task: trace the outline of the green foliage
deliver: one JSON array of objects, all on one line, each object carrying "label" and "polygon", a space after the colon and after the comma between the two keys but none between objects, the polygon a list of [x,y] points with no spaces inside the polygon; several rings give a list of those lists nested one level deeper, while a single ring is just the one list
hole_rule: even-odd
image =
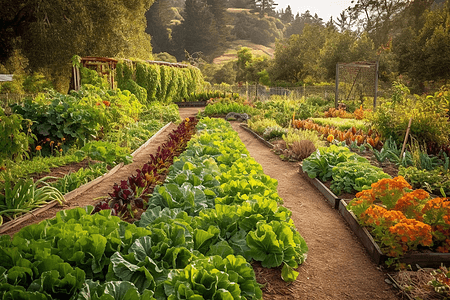
[{"label": "green foliage", "polygon": [[[33,141],[34,135],[29,133],[28,129],[30,128],[32,124],[30,120],[25,119],[19,114],[14,114],[6,115],[1,107],[0,110],[0,166],[2,166],[5,159],[20,160],[28,156],[29,146]],[[27,131],[24,131],[24,126],[26,127]]]},{"label": "green foliage", "polygon": [[265,78],[267,82],[266,74],[263,72],[268,65],[268,61],[267,57],[262,56],[258,57],[254,57],[252,53],[250,48],[242,47],[237,53],[238,59],[236,63],[237,67],[237,71],[236,80],[242,82],[254,82],[258,83]]},{"label": "green foliage", "polygon": [[169,104],[165,105],[158,102],[150,103],[146,108],[146,110],[141,113],[140,118],[143,120],[157,120],[163,123],[168,123],[170,122],[177,123],[180,121],[180,117],[178,107],[176,104]]},{"label": "green foliage", "polygon": [[368,162],[364,163],[360,161],[347,161],[337,164],[332,170],[332,183],[330,188],[336,195],[340,195],[342,192],[351,193],[355,191],[361,192],[363,190],[370,189],[372,183],[378,182],[381,178],[391,178],[388,174],[384,173],[380,168],[373,166]]},{"label": "green foliage", "polygon": [[446,114],[448,107],[448,100],[444,97],[439,96],[442,91],[429,96],[416,96],[412,99],[398,96],[398,92],[394,98],[395,102],[386,102],[377,107],[376,112],[372,114],[369,119],[372,125],[381,135],[385,139],[391,136],[399,143],[403,142],[410,118],[412,118],[411,128],[409,133],[413,138],[426,144],[430,144],[434,143],[441,145],[448,143],[448,137],[450,133],[450,126],[448,126],[448,118]]},{"label": "green foliage", "polygon": [[279,126],[276,120],[267,118],[265,118],[263,119],[254,121],[250,119],[249,121],[248,119],[248,125],[250,129],[262,136],[267,127],[272,127]]},{"label": "green foliage", "polygon": [[212,299],[216,297],[223,299],[261,299],[262,293],[257,282],[254,278],[254,272],[250,264],[246,262],[244,258],[239,256],[230,255],[224,258],[216,256],[201,258],[181,270],[173,270],[169,276],[170,279],[164,282],[164,289],[168,300],[183,299],[192,299],[197,298]]},{"label": "green foliage", "polygon": [[75,172],[71,172],[67,174],[62,178],[58,179],[54,182],[49,183],[49,185],[55,188],[59,191],[64,195],[76,189],[82,185],[87,183],[107,173],[108,172],[107,165],[102,163],[99,163],[92,165],[85,169],[81,168]]},{"label": "green foliage", "polygon": [[122,162],[125,164],[131,163],[133,158],[131,157],[129,149],[121,147],[116,144],[110,142],[102,141],[92,141],[85,144],[78,152],[74,153],[80,157],[89,157],[94,160],[101,161],[106,163],[110,166],[114,166]]},{"label": "green foliage", "polygon": [[435,169],[431,170],[419,169],[416,167],[411,166],[406,168],[400,165],[398,175],[403,177],[410,183],[413,188],[418,189],[423,189],[427,191],[436,195],[440,195],[443,191],[446,196],[450,195],[450,171],[446,170],[441,166]]},{"label": "green foliage", "polygon": [[140,86],[134,81],[132,79],[128,79],[123,89],[129,91],[136,96],[140,103],[145,104],[147,103],[147,90],[144,88]]},{"label": "green foliage", "polygon": [[266,140],[268,140],[280,138],[289,132],[287,128],[284,128],[278,125],[277,125],[275,126],[266,127],[262,135]]},{"label": "green foliage", "polygon": [[98,75],[97,71],[89,69],[90,68],[81,67],[80,70],[81,79],[81,83],[82,85],[89,84],[103,89],[107,89],[109,86],[109,84],[106,78],[103,78]]},{"label": "green foliage", "polygon": [[179,68],[175,66],[171,67],[163,65],[162,66],[141,61],[129,62],[131,61],[119,61],[116,68],[118,85],[119,89],[127,89],[137,96],[141,101],[146,95],[146,100],[142,103],[149,105],[154,102],[169,103],[173,101],[180,101],[189,97],[190,94],[200,91],[203,86],[204,82],[201,72],[198,68],[192,67]]},{"label": "green foliage", "polygon": [[20,215],[30,212],[34,209],[41,207],[54,200],[55,200],[61,204],[65,201],[63,195],[56,188],[46,185],[39,187],[43,181],[41,180],[33,183],[33,179],[19,179],[14,184],[8,177],[5,182],[4,190],[4,194],[0,194],[0,216],[5,217],[9,219],[13,219]]},{"label": "green foliage", "polygon": [[364,158],[352,152],[346,147],[342,146],[338,146],[333,144],[329,147],[321,147],[309,157],[303,160],[302,170],[307,173],[310,178],[318,178],[322,181],[325,182],[332,179],[333,172],[333,168],[340,163],[350,161],[354,161],[360,163],[368,163],[367,159]]},{"label": "green foliage", "polygon": [[[150,7],[154,0],[135,1],[132,6],[128,3],[108,2],[99,2],[88,0],[84,0],[70,6],[63,3],[46,3],[42,5],[38,9],[22,11],[20,6],[8,5],[1,13],[1,19],[7,22],[0,35],[4,37],[5,43],[8,47],[7,52],[11,52],[14,48],[20,49],[29,62],[28,67],[33,71],[42,71],[54,78],[55,88],[59,91],[67,91],[71,74],[69,70],[71,57],[75,54],[82,56],[91,55],[110,57],[134,57],[144,59],[152,59],[152,49],[149,35],[145,33],[146,22],[145,13]],[[13,22],[17,18],[22,18],[23,22],[16,28],[25,34],[15,33]],[[43,20],[47,18],[49,22],[37,22],[34,20]],[[64,11],[65,16],[61,17],[60,11]],[[31,7],[36,3],[30,3]]]},{"label": "green foliage", "polygon": [[107,135],[103,140],[113,143],[132,150],[136,150],[163,127],[166,123],[160,120],[149,119],[149,120],[138,121],[118,130]]},{"label": "green foliage", "polygon": [[250,40],[252,43],[264,45],[268,45],[274,42],[277,38],[281,38],[282,34],[281,30],[277,28],[277,24],[274,18],[260,18],[259,16],[252,14],[248,12],[242,12],[235,15],[235,25],[231,33],[231,34],[235,35],[237,39],[244,40]]},{"label": "green foliage", "polygon": [[128,91],[114,90],[106,90],[90,85],[85,85],[77,92],[73,92],[69,95],[65,95],[52,91],[45,94],[41,94],[33,100],[28,99],[21,105],[12,105],[13,111],[34,122],[30,129],[37,139],[37,144],[40,148],[40,154],[49,155],[58,150],[66,152],[71,146],[76,145],[82,146],[88,141],[103,135],[113,129],[120,128],[136,120],[143,107],[134,95]]},{"label": "green foliage", "polygon": [[263,102],[259,101],[255,103],[255,107],[260,110],[259,114],[262,118],[275,119],[278,125],[288,128],[294,116],[298,114],[298,105],[302,102],[299,100],[290,100],[275,98]]},{"label": "green foliage", "polygon": [[366,122],[362,120],[350,119],[342,119],[338,117],[334,118],[310,118],[312,121],[322,126],[326,126],[327,125],[331,127],[332,126],[337,129],[341,131],[346,131],[354,127],[358,130],[362,130],[364,132],[368,131],[367,130],[367,126]]},{"label": "green foliage", "polygon": [[308,252],[308,247],[303,239],[297,231],[293,230],[292,224],[275,221],[268,223],[261,221],[256,224],[256,230],[249,232],[246,239],[250,249],[249,254],[255,261],[261,261],[263,267],[271,268],[280,266],[283,264],[285,268],[290,267],[291,272],[295,272],[294,278],[298,277],[298,273],[292,270],[292,268],[297,268],[298,264],[302,263],[305,259],[304,253]]},{"label": "green foliage", "polygon": [[235,102],[229,104],[220,102],[216,103],[215,103],[207,105],[201,115],[210,116],[225,115],[230,112],[242,113],[246,113],[251,116],[255,114],[256,110],[252,107],[247,105],[240,104]]},{"label": "green foliage", "polygon": [[29,176],[27,175],[34,174],[49,173],[51,168],[55,168],[61,166],[75,162],[79,162],[82,158],[72,154],[71,155],[55,156],[44,157],[40,156],[36,156],[29,160],[14,163],[10,161],[7,161],[6,172],[0,172],[0,181],[4,181],[7,176],[14,180],[17,178],[25,178]]}]

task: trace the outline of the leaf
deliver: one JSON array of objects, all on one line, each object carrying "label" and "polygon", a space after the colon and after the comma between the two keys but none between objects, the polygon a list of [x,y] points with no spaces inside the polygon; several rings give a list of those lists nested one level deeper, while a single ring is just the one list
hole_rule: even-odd
[{"label": "leaf", "polygon": [[220,232],[220,231],[217,227],[211,226],[210,226],[207,231],[200,229],[196,229],[195,228],[193,238],[194,236],[194,249],[199,251],[202,253],[206,253],[209,248],[210,245],[214,243],[218,236]]},{"label": "leaf", "polygon": [[228,243],[229,242],[223,241],[221,241],[211,246],[209,251],[208,251],[206,255],[211,256],[218,255],[222,257],[226,257],[231,254],[234,254],[234,251]]},{"label": "leaf", "polygon": [[281,276],[284,281],[288,282],[292,282],[296,280],[299,274],[300,273],[296,271],[291,267],[285,263],[283,266],[281,273]]}]

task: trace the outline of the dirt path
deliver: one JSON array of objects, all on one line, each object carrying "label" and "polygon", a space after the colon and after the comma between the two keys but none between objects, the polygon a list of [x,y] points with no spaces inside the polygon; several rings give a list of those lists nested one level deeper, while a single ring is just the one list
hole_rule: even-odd
[{"label": "dirt path", "polygon": [[[299,278],[293,283],[287,284],[281,280],[279,270],[259,268],[255,265],[255,271],[259,282],[264,284],[264,299],[356,299],[360,300],[383,299],[398,299],[389,285],[384,282],[384,276],[371,261],[363,248],[336,210],[332,209],[325,201],[322,195],[304,180],[298,170],[297,163],[283,162],[274,154],[265,145],[239,126],[236,121],[232,125],[251,154],[262,166],[266,174],[278,180],[278,191],[280,196],[284,201],[284,206],[290,209],[293,213],[292,218],[299,232],[305,239],[309,248],[308,257],[305,263],[299,267]],[[59,210],[97,203],[97,198],[107,196],[112,190],[113,185],[133,174],[147,161],[150,153],[155,153],[158,146],[166,141],[168,134],[177,126],[173,124],[156,137],[152,141],[146,148],[135,157],[133,163],[122,167],[115,174],[96,184],[70,201],[67,206],[58,206],[38,215],[5,233],[12,235],[22,227],[45,219],[54,217]],[[200,108],[180,108],[180,114],[182,118],[196,115]]]},{"label": "dirt path", "polygon": [[[305,263],[298,268],[299,274],[297,281],[289,285],[278,279],[279,274],[265,272],[262,277],[267,276],[265,299],[356,299],[360,300],[383,299],[398,299],[390,285],[386,284],[384,275],[370,259],[365,250],[350,230],[338,212],[329,205],[320,193],[305,180],[299,172],[298,163],[286,162],[279,159],[270,149],[248,132],[241,128],[237,122],[233,122],[232,126],[237,132],[250,153],[263,168],[265,174],[278,180],[278,192],[284,203],[283,205],[292,211],[292,218],[298,230],[305,240],[309,248],[308,257]],[[279,291],[284,291],[283,295]]]}]

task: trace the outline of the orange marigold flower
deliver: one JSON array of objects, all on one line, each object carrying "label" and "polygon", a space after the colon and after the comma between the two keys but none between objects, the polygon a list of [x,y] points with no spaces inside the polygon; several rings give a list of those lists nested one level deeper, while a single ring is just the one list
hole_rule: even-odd
[{"label": "orange marigold flower", "polygon": [[110,106],[110,102],[105,100],[104,99],[103,104],[108,107]]},{"label": "orange marigold flower", "polygon": [[59,152],[63,152],[63,149],[61,148],[60,147]]},{"label": "orange marigold flower", "polygon": [[327,141],[330,143],[332,143],[334,139],[334,137],[331,133],[329,136],[328,134]]},{"label": "orange marigold flower", "polygon": [[50,145],[53,145],[54,143],[54,141],[52,141],[51,140]]},{"label": "orange marigold flower", "polygon": [[37,147],[36,145],[36,150],[39,151],[43,148],[39,145]]}]

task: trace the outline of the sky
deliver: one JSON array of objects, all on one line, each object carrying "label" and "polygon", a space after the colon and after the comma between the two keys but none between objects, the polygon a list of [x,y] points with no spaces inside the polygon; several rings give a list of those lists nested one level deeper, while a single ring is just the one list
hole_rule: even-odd
[{"label": "sky", "polygon": [[330,18],[331,15],[335,21],[337,16],[338,17],[343,10],[351,6],[351,0],[316,0],[310,1],[278,0],[273,1],[278,4],[275,10],[285,9],[289,4],[293,12],[294,16],[299,12],[301,14],[308,10],[309,10],[312,16],[316,13],[326,23]]}]

